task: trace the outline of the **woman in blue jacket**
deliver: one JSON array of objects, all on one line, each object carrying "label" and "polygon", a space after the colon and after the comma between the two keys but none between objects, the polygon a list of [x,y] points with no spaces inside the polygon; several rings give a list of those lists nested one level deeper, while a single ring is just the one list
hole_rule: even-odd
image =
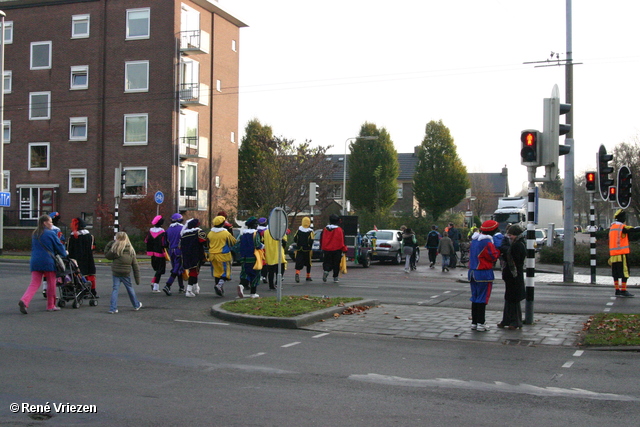
[{"label": "woman in blue jacket", "polygon": [[56,270],[54,262],[53,255],[58,254],[66,258],[67,253],[56,233],[52,230],[53,224],[51,217],[48,215],[43,215],[38,218],[38,225],[32,235],[32,249],[30,262],[31,276],[31,282],[18,304],[22,313],[27,315],[27,310],[31,301],[41,284],[43,276],[46,277],[48,287],[47,292],[47,311],[56,311],[60,309],[55,306],[56,296]]}]

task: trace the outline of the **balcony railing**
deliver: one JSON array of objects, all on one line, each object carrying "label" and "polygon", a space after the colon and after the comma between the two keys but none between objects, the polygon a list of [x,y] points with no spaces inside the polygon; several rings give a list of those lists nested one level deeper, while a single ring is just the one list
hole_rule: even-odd
[{"label": "balcony railing", "polygon": [[180,43],[180,51],[187,54],[191,52],[198,53],[209,53],[210,38],[208,33],[199,29],[195,30],[182,31],[179,33]]},{"label": "balcony railing", "polygon": [[181,158],[194,158],[198,157],[199,152],[198,151],[198,142],[199,138],[196,136],[189,136],[185,137],[179,137],[179,154]]},{"label": "balcony railing", "polygon": [[184,103],[198,103],[200,98],[200,83],[181,83],[179,93],[180,101]]}]

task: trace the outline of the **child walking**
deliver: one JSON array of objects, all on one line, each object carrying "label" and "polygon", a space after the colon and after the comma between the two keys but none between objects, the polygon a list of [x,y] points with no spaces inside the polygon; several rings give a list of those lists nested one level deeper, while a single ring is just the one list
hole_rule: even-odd
[{"label": "child walking", "polygon": [[113,261],[112,266],[113,288],[111,296],[109,314],[113,314],[118,313],[117,305],[118,295],[120,284],[124,284],[133,307],[137,311],[143,306],[137,299],[135,292],[131,284],[130,273],[132,269],[136,285],[140,285],[140,274],[135,251],[131,244],[126,232],[117,232],[115,240],[108,243],[105,249],[105,258]]}]

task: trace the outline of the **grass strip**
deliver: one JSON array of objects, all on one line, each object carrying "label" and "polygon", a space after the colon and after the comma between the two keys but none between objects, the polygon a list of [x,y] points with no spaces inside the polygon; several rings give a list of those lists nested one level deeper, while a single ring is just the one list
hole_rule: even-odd
[{"label": "grass strip", "polygon": [[600,313],[590,317],[583,330],[585,333],[583,344],[597,346],[640,346],[640,314]]},{"label": "grass strip", "polygon": [[336,298],[306,296],[283,296],[279,303],[276,297],[256,298],[245,298],[227,302],[220,307],[230,312],[252,315],[276,317],[292,317],[328,308],[343,305],[355,301],[361,300],[363,298]]}]

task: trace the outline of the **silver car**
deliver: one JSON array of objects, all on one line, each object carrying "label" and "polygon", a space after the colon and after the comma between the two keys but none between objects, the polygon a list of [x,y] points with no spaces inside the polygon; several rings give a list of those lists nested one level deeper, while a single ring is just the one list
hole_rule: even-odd
[{"label": "silver car", "polygon": [[[395,264],[399,264],[404,260],[404,256],[401,250],[402,232],[399,230],[370,230],[367,234],[367,236],[373,244],[375,238],[375,250],[372,254],[372,261],[390,261]],[[416,250],[416,264],[419,259],[419,246]]]}]

